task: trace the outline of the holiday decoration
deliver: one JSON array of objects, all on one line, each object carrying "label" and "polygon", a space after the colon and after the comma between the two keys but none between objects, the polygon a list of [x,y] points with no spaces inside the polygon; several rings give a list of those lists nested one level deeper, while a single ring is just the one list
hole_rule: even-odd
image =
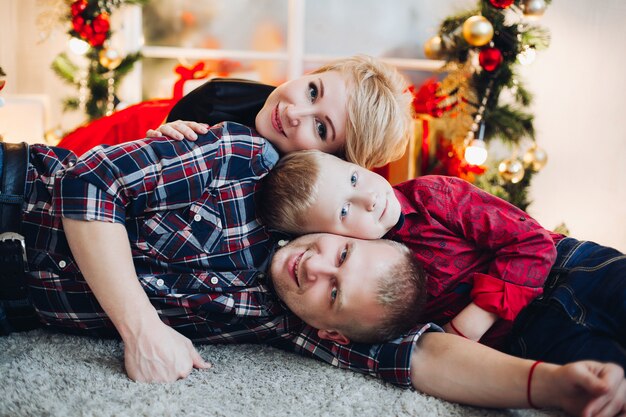
[{"label": "holiday decoration", "polygon": [[548,157],[546,152],[535,144],[533,144],[526,152],[523,157],[524,166],[538,172],[546,165]]},{"label": "holiday decoration", "polygon": [[504,180],[515,184],[521,181],[524,176],[525,171],[524,167],[522,163],[519,159],[504,159],[498,166],[498,170],[501,176]]},{"label": "holiday decoration", "polygon": [[489,0],[489,2],[492,6],[500,9],[504,9],[509,7],[510,6],[514,3],[514,0]]},{"label": "holiday decoration", "polygon": [[427,41],[424,45],[424,53],[427,58],[432,59],[438,59],[441,57],[443,48],[442,39],[438,36],[434,36]]},{"label": "holiday decoration", "polygon": [[495,70],[499,67],[502,62],[503,58],[502,54],[499,49],[492,47],[487,47],[482,49],[479,53],[479,63],[482,68],[487,72],[491,72]]},{"label": "holiday decoration", "polygon": [[547,6],[545,0],[525,0],[523,6],[523,12],[526,17],[533,18],[537,18],[541,17],[544,13]]},{"label": "holiday decoration", "polygon": [[[427,90],[414,88],[414,107],[420,123],[427,124],[437,117],[438,138],[429,137],[429,153],[425,154],[422,149],[421,174],[437,173],[462,177],[525,210],[529,204],[527,190],[532,176],[544,167],[548,159],[545,151],[536,145],[533,115],[528,111],[533,97],[518,77],[517,66],[531,64],[537,52],[549,46],[548,31],[529,22],[528,16],[540,16],[551,0],[498,0],[478,0],[476,8],[450,17],[444,20],[435,36],[425,44],[426,56],[447,61],[441,69],[447,75],[439,82],[427,81]],[[490,144],[494,139],[506,145],[495,148],[500,153],[506,152],[506,147],[521,151],[522,160],[514,156],[490,155]],[[420,130],[428,132],[428,124]]]},{"label": "holiday decoration", "polygon": [[148,0],[76,0],[69,3],[66,18],[70,23],[69,35],[71,36],[69,43],[70,51],[75,55],[80,55],[76,63],[67,52],[59,54],[52,63],[52,69],[64,80],[77,88],[79,96],[65,99],[65,109],[78,109],[85,112],[90,121],[113,112],[117,101],[115,90],[118,83],[132,68],[135,62],[140,58],[140,54],[131,54],[123,56],[108,45],[111,35],[111,14],[120,7],[126,4],[143,4]]},{"label": "holiday decoration", "polygon": [[462,29],[463,36],[468,43],[473,46],[483,46],[490,42],[494,33],[492,24],[484,16],[470,16],[464,23]]}]

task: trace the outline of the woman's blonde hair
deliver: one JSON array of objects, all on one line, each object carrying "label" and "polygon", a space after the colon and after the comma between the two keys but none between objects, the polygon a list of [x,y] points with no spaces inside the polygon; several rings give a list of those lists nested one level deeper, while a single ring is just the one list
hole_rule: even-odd
[{"label": "woman's blonde hair", "polygon": [[359,55],[332,62],[317,69],[312,73],[320,73],[328,71],[339,71],[348,81],[348,119],[346,129],[346,142],[343,157],[348,161],[367,168],[379,167],[398,159],[404,154],[411,134],[413,112],[411,104],[412,98],[406,81],[396,69],[369,56]]}]

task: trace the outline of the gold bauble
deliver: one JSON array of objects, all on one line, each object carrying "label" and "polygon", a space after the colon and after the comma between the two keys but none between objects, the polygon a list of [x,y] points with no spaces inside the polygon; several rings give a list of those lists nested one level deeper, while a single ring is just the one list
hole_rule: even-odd
[{"label": "gold bauble", "polygon": [[100,51],[99,56],[99,63],[104,67],[109,70],[113,70],[119,66],[122,60],[121,55],[115,49],[105,48]]},{"label": "gold bauble", "polygon": [[492,24],[484,16],[477,15],[469,18],[463,23],[462,32],[465,39],[470,45],[478,47],[485,45],[492,40],[494,31]]},{"label": "gold bauble", "polygon": [[523,157],[524,166],[531,169],[536,172],[540,171],[547,163],[548,157],[546,152],[541,148],[534,144],[530,149],[527,150]]},{"label": "gold bauble", "polygon": [[427,40],[424,45],[424,52],[426,57],[430,59],[437,59],[441,58],[443,50],[443,44],[442,40],[440,36],[434,36]]},{"label": "gold bauble", "polygon": [[544,13],[546,9],[546,5],[545,0],[525,0],[523,7],[523,12],[525,17],[532,18],[537,18],[541,17]]},{"label": "gold bauble", "polygon": [[498,168],[499,174],[504,180],[515,184],[519,182],[523,179],[525,172],[524,167],[522,163],[519,159],[507,159],[500,162]]}]

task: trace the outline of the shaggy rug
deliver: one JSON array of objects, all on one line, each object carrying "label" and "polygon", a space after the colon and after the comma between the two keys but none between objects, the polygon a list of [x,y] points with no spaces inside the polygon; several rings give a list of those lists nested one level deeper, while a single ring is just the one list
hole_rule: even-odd
[{"label": "shaggy rug", "polygon": [[463,406],[447,402],[409,390],[404,390],[370,377],[332,367],[326,364],[272,348],[258,345],[199,346],[200,354],[214,365],[212,369],[193,372],[187,379],[168,384],[144,384],[131,382],[123,372],[123,355],[121,342],[57,334],[36,330],[0,338],[0,416],[226,416],[424,416],[515,417],[564,416],[560,413],[523,410],[492,410]]}]

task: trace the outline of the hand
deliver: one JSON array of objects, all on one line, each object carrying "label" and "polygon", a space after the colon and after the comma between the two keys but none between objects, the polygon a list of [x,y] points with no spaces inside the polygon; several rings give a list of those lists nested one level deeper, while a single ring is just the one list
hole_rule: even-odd
[{"label": "hand", "polygon": [[190,340],[163,323],[159,321],[145,328],[137,338],[128,338],[124,342],[124,351],[126,371],[130,379],[140,382],[170,382],[187,377],[194,368],[205,369],[212,367],[210,363],[204,361],[194,347]]},{"label": "hand", "polygon": [[207,134],[209,126],[207,124],[188,121],[177,120],[177,121],[167,123],[162,125],[155,130],[150,128],[146,133],[146,137],[158,137],[165,136],[177,140],[187,139],[193,141],[197,140],[197,134]]},{"label": "hand", "polygon": [[[570,414],[586,417],[603,417],[626,416],[626,382],[623,369],[619,365],[592,361],[581,361],[568,364],[558,368],[554,372],[554,380],[551,384],[556,391],[554,395],[559,407]],[[549,396],[551,389],[546,389],[543,393]],[[532,394],[542,395],[533,389]]]}]

